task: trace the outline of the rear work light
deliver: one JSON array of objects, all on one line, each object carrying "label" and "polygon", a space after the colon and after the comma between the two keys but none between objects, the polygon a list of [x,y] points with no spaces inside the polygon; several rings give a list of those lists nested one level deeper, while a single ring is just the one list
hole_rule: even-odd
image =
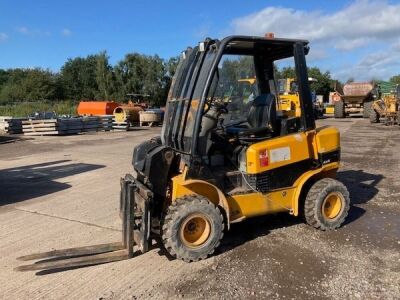
[{"label": "rear work light", "polygon": [[268,153],[267,149],[262,149],[264,150],[260,150],[259,155],[259,162],[261,167],[265,167],[269,165],[269,162]]}]

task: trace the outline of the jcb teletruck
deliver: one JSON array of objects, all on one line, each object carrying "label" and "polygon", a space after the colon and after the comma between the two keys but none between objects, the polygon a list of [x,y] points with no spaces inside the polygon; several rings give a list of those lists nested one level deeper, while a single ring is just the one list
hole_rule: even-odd
[{"label": "jcb teletruck", "polygon": [[[301,40],[246,36],[230,36],[220,40],[207,39],[197,46],[184,51],[172,83],[168,98],[165,120],[161,136],[142,143],[134,149],[133,164],[137,176],[127,175],[121,181],[121,213],[123,221],[123,242],[59,250],[25,256],[19,259],[25,260],[55,257],[54,259],[18,267],[18,271],[62,268],[103,263],[132,257],[134,244],[140,252],[147,252],[153,241],[157,241],[173,256],[188,262],[204,259],[213,253],[232,224],[257,216],[281,212],[286,212],[295,216],[303,216],[308,224],[323,231],[337,228],[344,222],[349,210],[349,194],[345,186],[334,178],[339,167],[340,153],[339,131],[330,125],[316,129],[305,57],[309,50],[307,41]],[[279,93],[274,75],[274,63],[284,59],[294,59],[301,110],[301,117],[289,116],[276,109]],[[234,101],[226,101],[226,90],[246,75],[246,71],[236,72],[226,67],[243,57],[251,58],[248,67],[256,74],[257,94],[251,99],[236,97]]]}]

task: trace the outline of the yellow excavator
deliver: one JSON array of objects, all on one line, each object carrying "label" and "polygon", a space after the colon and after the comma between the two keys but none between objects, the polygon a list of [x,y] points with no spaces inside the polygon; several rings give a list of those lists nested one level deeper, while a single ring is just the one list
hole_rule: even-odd
[{"label": "yellow excavator", "polygon": [[392,125],[396,124],[400,125],[400,85],[397,85],[396,90],[389,93],[385,93],[381,95],[380,99],[376,100],[372,103],[371,108],[369,113],[370,123],[379,123],[384,118],[384,125]]},{"label": "yellow excavator", "polygon": [[[121,207],[123,242],[57,250],[24,256],[20,260],[45,259],[33,264],[17,267],[19,271],[69,268],[109,262],[133,257],[134,253],[143,253],[156,246],[164,247],[171,256],[190,262],[201,260],[213,254],[223,240],[224,233],[230,229],[232,224],[242,222],[250,218],[278,213],[287,213],[295,217],[301,217],[312,227],[322,230],[334,230],[342,225],[348,214],[350,202],[349,193],[345,186],[335,178],[340,165],[340,135],[338,130],[331,126],[316,127],[306,64],[306,55],[309,51],[308,41],[303,40],[274,38],[269,35],[265,37],[247,36],[229,36],[222,40],[208,39],[183,52],[168,95],[165,119],[160,137],[146,141],[135,147],[132,161],[135,174],[121,178],[120,209]],[[239,57],[251,57],[252,67],[256,74],[254,94],[251,98],[243,96],[228,102],[224,101],[227,88],[231,86],[225,76],[223,61]],[[292,116],[277,113],[277,102],[280,96],[276,89],[277,83],[274,72],[274,66],[279,60],[294,60],[300,114]],[[233,70],[236,75],[230,78],[237,84],[240,72]]]},{"label": "yellow excavator", "polygon": [[297,83],[295,78],[288,78],[284,79],[278,79],[279,101],[279,108],[283,111],[287,113],[292,116],[300,117],[301,113],[300,101],[297,87]]}]

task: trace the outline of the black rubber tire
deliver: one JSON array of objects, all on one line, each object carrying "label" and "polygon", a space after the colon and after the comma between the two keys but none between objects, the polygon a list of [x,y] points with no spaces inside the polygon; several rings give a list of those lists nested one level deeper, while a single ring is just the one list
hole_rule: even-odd
[{"label": "black rubber tire", "polygon": [[[206,258],[213,253],[220,243],[224,232],[224,218],[219,208],[209,201],[206,197],[198,195],[189,195],[175,200],[169,207],[163,221],[162,232],[162,238],[164,246],[170,255],[176,258],[181,259],[187,262],[198,261]],[[195,248],[186,247],[181,240],[179,233],[180,227],[187,217],[196,213],[201,213],[207,216],[211,224],[211,230],[210,235],[206,241],[201,247]]]},{"label": "black rubber tire", "polygon": [[369,102],[364,102],[363,107],[363,118],[369,118],[372,108],[372,105],[373,101],[367,101]]},{"label": "black rubber tire", "polygon": [[379,123],[380,121],[380,117],[378,113],[371,107],[369,115],[370,123]]},{"label": "black rubber tire", "polygon": [[399,109],[397,113],[397,123],[400,127],[400,105],[399,108],[397,109]]},{"label": "black rubber tire", "polygon": [[342,101],[336,101],[334,105],[334,117],[337,118],[345,118],[345,109],[344,102]]},{"label": "black rubber tire", "polygon": [[[331,178],[324,178],[317,181],[312,185],[307,194],[304,205],[304,214],[306,221],[309,225],[321,230],[332,230],[340,227],[347,217],[350,206],[350,199],[348,189],[340,182]],[[334,219],[325,218],[322,212],[322,206],[325,199],[331,192],[335,192],[339,193],[343,196],[343,200],[340,212],[338,214]]]}]

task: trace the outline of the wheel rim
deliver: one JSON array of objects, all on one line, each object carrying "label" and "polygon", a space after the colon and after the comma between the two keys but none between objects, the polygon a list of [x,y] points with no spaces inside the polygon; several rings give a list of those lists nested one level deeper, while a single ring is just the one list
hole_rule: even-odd
[{"label": "wheel rim", "polygon": [[182,243],[186,246],[190,248],[197,248],[202,246],[207,241],[210,236],[211,232],[211,224],[207,216],[203,214],[197,213],[188,216],[181,225],[180,230],[180,236]]},{"label": "wheel rim", "polygon": [[324,201],[322,205],[322,213],[325,218],[330,219],[335,219],[339,214],[342,208],[343,198],[343,197],[340,193],[336,192],[331,192],[333,193],[328,194]]}]

